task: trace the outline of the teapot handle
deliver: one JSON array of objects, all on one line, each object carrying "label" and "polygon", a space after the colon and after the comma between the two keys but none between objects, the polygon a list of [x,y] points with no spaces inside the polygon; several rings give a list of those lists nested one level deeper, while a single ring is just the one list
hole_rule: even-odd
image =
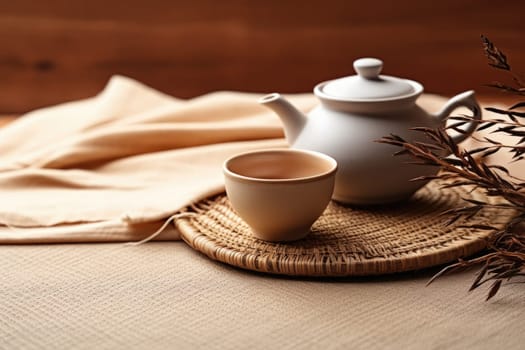
[{"label": "teapot handle", "polygon": [[440,112],[437,113],[436,117],[444,124],[452,112],[456,109],[460,107],[465,107],[469,109],[473,114],[472,116],[473,120],[468,122],[466,128],[463,133],[459,133],[456,135],[452,136],[453,141],[457,144],[463,141],[471,135],[475,131],[478,124],[477,121],[481,120],[482,113],[479,105],[475,98],[475,94],[473,90],[470,90],[459,94],[451,98],[445,105]]}]

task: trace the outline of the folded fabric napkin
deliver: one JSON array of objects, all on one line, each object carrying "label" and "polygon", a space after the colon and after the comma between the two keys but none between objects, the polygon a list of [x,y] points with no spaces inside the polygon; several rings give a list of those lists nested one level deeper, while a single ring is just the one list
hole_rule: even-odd
[{"label": "folded fabric napkin", "polygon": [[[222,163],[227,157],[246,150],[274,147],[286,147],[280,121],[272,112],[257,104],[258,94],[226,92],[213,93],[189,100],[181,100],[165,95],[128,78],[115,75],[101,93],[92,98],[42,109],[26,114],[0,131],[0,243],[90,242],[103,241],[133,241],[146,237],[156,231],[165,220],[193,202],[223,191]],[[300,110],[309,111],[318,101],[311,93],[287,96]],[[444,100],[440,96],[424,95],[419,102],[431,110],[438,110]],[[157,239],[180,239],[172,224]]]}]

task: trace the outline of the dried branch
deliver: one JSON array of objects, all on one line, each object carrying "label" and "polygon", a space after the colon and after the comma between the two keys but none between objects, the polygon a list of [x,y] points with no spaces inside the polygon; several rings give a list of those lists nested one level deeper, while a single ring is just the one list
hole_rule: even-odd
[{"label": "dried branch", "polygon": [[[486,159],[498,152],[504,151],[511,152],[513,161],[522,161],[525,156],[525,101],[517,103],[506,109],[490,107],[485,109],[502,117],[477,121],[468,116],[456,116],[451,118],[454,122],[447,128],[461,132],[460,127],[469,121],[478,123],[477,131],[485,131],[491,134],[501,134],[516,140],[513,144],[504,144],[486,136],[473,136],[484,145],[470,150],[460,149],[448,134],[445,127],[435,129],[427,128],[413,128],[425,135],[429,142],[409,142],[396,135],[384,136],[379,142],[400,147],[398,154],[407,154],[414,158],[416,163],[440,167],[441,171],[436,175],[419,179],[438,179],[447,180],[445,187],[468,186],[484,192],[489,197],[496,196],[506,200],[497,205],[467,198],[463,206],[449,210],[444,215],[448,217],[446,224],[451,225],[460,221],[464,223],[461,227],[493,231],[487,243],[488,250],[481,256],[459,261],[446,267],[430,280],[429,284],[445,274],[474,266],[481,266],[471,286],[470,291],[490,283],[487,300],[495,296],[503,285],[514,283],[525,283],[525,181],[513,176],[503,164],[487,164]],[[487,38],[482,36],[483,47],[490,66],[510,73],[516,86],[508,86],[498,82],[491,85],[520,96],[525,96],[525,83],[513,72],[506,55],[501,51]],[[474,219],[485,208],[496,207],[502,210],[509,210],[512,214],[511,218],[502,229],[487,225],[476,224]]]},{"label": "dried branch", "polygon": [[488,64],[494,68],[503,70],[509,72],[516,87],[511,86],[497,82],[487,85],[505,91],[519,95],[525,95],[525,83],[521,77],[513,71],[507,59],[506,55],[495,46],[488,38],[481,34],[481,36],[484,52],[488,60]]}]

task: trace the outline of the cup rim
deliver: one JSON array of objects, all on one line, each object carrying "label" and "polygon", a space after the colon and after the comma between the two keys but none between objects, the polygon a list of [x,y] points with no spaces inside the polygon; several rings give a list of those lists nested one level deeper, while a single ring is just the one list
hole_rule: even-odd
[{"label": "cup rim", "polygon": [[[330,156],[320,152],[315,151],[286,148],[272,148],[268,149],[262,149],[243,152],[233,155],[223,162],[223,171],[226,175],[238,180],[253,183],[270,183],[274,184],[279,183],[300,183],[316,181],[332,176],[337,170],[338,166],[336,160]],[[280,179],[275,179],[252,177],[239,174],[229,169],[229,164],[238,158],[249,155],[254,154],[271,153],[269,152],[288,153],[295,153],[306,154],[313,157],[322,159],[329,162],[331,166],[329,170],[313,175],[309,176]]]}]

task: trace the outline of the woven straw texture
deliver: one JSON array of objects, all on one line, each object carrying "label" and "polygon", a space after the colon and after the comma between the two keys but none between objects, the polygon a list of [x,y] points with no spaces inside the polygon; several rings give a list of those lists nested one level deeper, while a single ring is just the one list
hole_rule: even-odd
[{"label": "woven straw texture", "polygon": [[[481,200],[490,202],[494,200],[477,191],[470,192],[460,188],[443,188],[435,182],[426,186],[406,202],[388,206],[361,208],[346,207],[332,202],[314,225],[310,233],[305,239],[290,243],[275,243],[258,240],[252,236],[250,229],[234,211],[225,194],[193,206],[197,215],[176,222],[183,239],[192,247],[213,259],[245,269],[276,274],[307,276],[351,276],[385,274],[420,269],[446,263],[475,253],[484,248],[489,231],[464,228],[452,225],[446,227],[447,216],[442,214],[447,210],[456,207],[466,198]],[[493,210],[485,210],[476,219],[478,224],[489,224],[499,226],[505,222],[505,216]]]}]

